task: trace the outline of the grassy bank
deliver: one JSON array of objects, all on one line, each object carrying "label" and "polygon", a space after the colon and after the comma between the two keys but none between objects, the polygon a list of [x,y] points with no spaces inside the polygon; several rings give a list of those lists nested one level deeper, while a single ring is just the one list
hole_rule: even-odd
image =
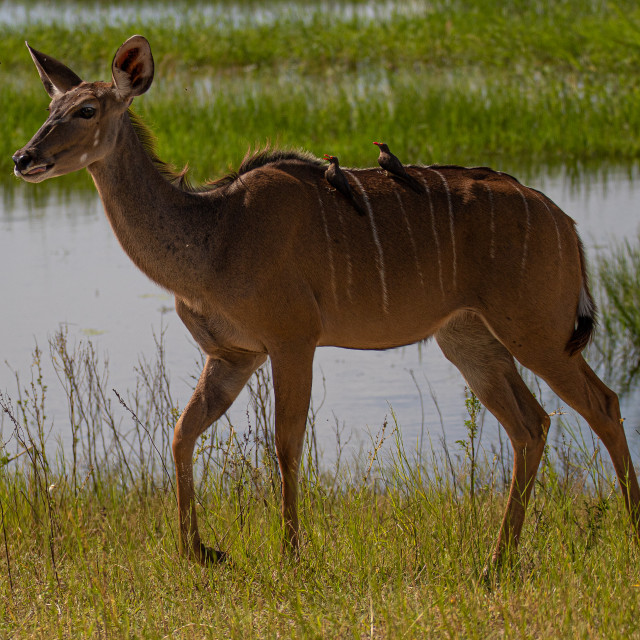
[{"label": "grassy bank", "polygon": [[107,78],[114,50],[130,33],[144,33],[151,41],[157,65],[156,85],[136,106],[158,133],[161,156],[178,164],[191,163],[197,178],[216,176],[237,164],[249,146],[269,140],[285,145],[338,154],[346,165],[375,164],[371,140],[384,137],[407,162],[491,163],[509,171],[529,172],[543,165],[593,166],[636,162],[640,152],[637,59],[640,48],[640,10],[635,3],[566,2],[505,4],[487,0],[483,2],[306,4],[245,2],[223,3],[211,9],[196,3],[85,7],[71,2],[48,3],[46,12],[41,5],[0,25],[0,62],[14,76],[2,90],[0,130],[10,152],[0,157],[1,174],[10,177],[10,153],[25,143],[42,122],[47,101],[22,41],[28,38],[32,45],[65,61],[87,79]]},{"label": "grassy bank", "polygon": [[0,470],[0,637],[290,638],[448,638],[635,637],[639,630],[638,553],[621,500],[599,452],[574,447],[548,451],[539,474],[520,549],[513,562],[487,584],[480,579],[500,523],[509,479],[509,460],[477,447],[474,402],[469,401],[468,439],[445,453],[419,459],[405,446],[393,422],[383,426],[357,458],[340,457],[330,466],[318,464],[311,419],[301,486],[302,551],[298,562],[281,559],[278,475],[273,453],[269,378],[264,374],[253,379],[249,434],[239,435],[228,425],[218,424],[198,448],[197,490],[203,536],[229,553],[233,562],[205,569],[180,559],[177,551],[176,510],[169,447],[170,427],[176,415],[160,350],[158,360],[142,366],[136,391],[121,394],[127,410],[105,386],[105,373],[89,344],[73,350],[62,333],[52,342],[51,356],[67,395],[73,440],[66,448],[52,446],[46,408],[46,384],[40,373],[41,354],[36,357],[32,376],[14,400],[0,396],[3,419],[3,464]]}]

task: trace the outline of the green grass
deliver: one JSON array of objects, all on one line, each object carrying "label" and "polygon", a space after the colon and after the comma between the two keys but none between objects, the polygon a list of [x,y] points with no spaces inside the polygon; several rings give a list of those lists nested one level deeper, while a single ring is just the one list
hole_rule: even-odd
[{"label": "green grass", "polygon": [[136,109],[146,116],[158,135],[161,156],[177,164],[191,163],[196,178],[214,177],[238,163],[248,147],[269,140],[288,146],[304,147],[320,155],[330,152],[340,156],[343,164],[358,166],[375,164],[371,141],[383,137],[406,162],[445,162],[467,164],[494,164],[507,171],[536,173],[542,165],[583,167],[635,163],[640,153],[637,61],[640,48],[640,10],[635,3],[576,2],[540,3],[517,2],[507,11],[503,2],[479,2],[393,3],[390,10],[373,9],[373,18],[364,11],[365,3],[352,3],[351,13],[337,4],[310,3],[296,9],[285,3],[229,3],[229,10],[212,15],[197,3],[183,3],[184,11],[170,12],[161,2],[155,12],[129,11],[126,19],[108,21],[94,9],[66,2],[53,3],[50,15],[75,15],[71,27],[60,20],[27,22],[0,26],[0,63],[14,75],[2,88],[0,129],[7,151],[0,159],[4,185],[12,184],[10,154],[27,141],[44,120],[47,100],[22,41],[61,58],[87,79],[108,79],[110,62],[117,46],[133,32],[144,33],[150,39],[156,61],[156,81],[149,94],[136,101]]},{"label": "green grass", "polygon": [[[207,10],[206,3],[184,2],[130,3],[112,2],[100,9],[80,3],[59,0],[48,4],[47,20],[36,20],[34,11],[25,22],[2,25],[2,55],[7,64],[27,70],[30,63],[16,46],[19,39],[29,38],[32,45],[44,51],[56,51],[60,59],[81,59],[96,72],[105,72],[103,61],[112,59],[114,42],[119,43],[125,33],[132,33],[142,28],[159,51],[160,69],[228,71],[238,66],[287,67],[296,63],[311,72],[323,72],[328,68],[355,68],[359,66],[407,66],[415,62],[439,68],[481,67],[486,69],[532,71],[547,67],[573,71],[596,70],[635,72],[639,38],[640,8],[632,1],[614,2],[567,0],[552,3],[521,0],[507,4],[496,0],[376,3],[372,2],[221,2],[218,11]],[[144,7],[156,7],[153,11],[144,11]]]},{"label": "green grass", "polygon": [[599,255],[596,264],[596,278],[602,326],[596,342],[596,353],[602,364],[606,376],[616,388],[625,393],[637,387],[640,376],[640,291],[638,287],[640,280],[640,236],[635,239],[627,239],[610,247],[607,252]]},{"label": "green grass", "polygon": [[162,360],[161,344],[157,361],[141,365],[139,385],[125,400],[145,428],[130,430],[131,416],[111,395],[103,366],[88,342],[73,350],[61,332],[52,343],[52,357],[68,400],[75,445],[62,449],[46,439],[51,424],[46,415],[47,382],[41,375],[42,354],[36,354],[31,380],[20,384],[15,403],[2,395],[4,456],[0,474],[0,637],[235,638],[459,638],[637,637],[640,611],[638,553],[621,499],[599,453],[573,445],[548,451],[539,474],[518,554],[486,585],[481,576],[501,520],[507,489],[509,463],[477,447],[475,402],[469,400],[468,440],[452,451],[419,459],[408,451],[394,422],[380,429],[360,456],[318,467],[313,437],[308,440],[301,484],[302,547],[299,561],[282,558],[280,548],[279,482],[274,462],[269,377],[263,373],[252,381],[251,431],[244,436],[219,423],[198,447],[197,487],[203,536],[230,553],[232,563],[204,568],[183,560],[177,552],[176,511],[169,447],[169,430],[176,413]]},{"label": "green grass", "polygon": [[[103,477],[100,488],[73,494],[58,476],[50,494],[51,516],[25,479],[4,476],[1,488],[8,544],[3,554],[0,633],[5,637],[200,637],[223,638],[278,637],[304,638],[493,637],[534,638],[550,637],[629,638],[638,634],[638,553],[628,535],[628,523],[617,496],[600,504],[593,496],[545,483],[532,506],[524,542],[513,568],[502,575],[499,584],[488,589],[477,576],[499,523],[504,494],[491,490],[481,494],[474,505],[445,486],[402,477],[383,495],[359,486],[332,498],[323,482],[304,484],[302,505],[304,542],[299,562],[283,561],[279,552],[280,529],[275,497],[271,491],[257,492],[248,475],[234,481],[251,483],[254,496],[232,489],[222,494],[203,491],[206,525],[229,533],[225,542],[234,564],[206,569],[186,562],[176,553],[173,495],[160,487],[147,494],[130,485],[123,490],[120,477]],[[595,524],[595,515],[604,504],[605,516]],[[11,582],[7,573],[7,556],[11,567]]]}]

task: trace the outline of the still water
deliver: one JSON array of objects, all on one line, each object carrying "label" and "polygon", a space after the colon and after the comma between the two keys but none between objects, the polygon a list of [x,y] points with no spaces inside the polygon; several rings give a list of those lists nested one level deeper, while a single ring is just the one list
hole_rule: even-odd
[{"label": "still water", "polygon": [[[99,199],[92,191],[62,194],[51,185],[19,184],[0,194],[0,285],[3,303],[0,315],[0,391],[16,399],[16,372],[24,386],[31,378],[30,368],[35,344],[48,354],[48,340],[62,323],[67,326],[71,341],[92,340],[98,353],[109,361],[109,385],[122,393],[135,385],[135,368],[140,357],[154,359],[154,333],[165,332],[166,358],[174,399],[182,408],[188,399],[199,369],[197,349],[174,311],[172,297],[136,270],[119,246],[103,214]],[[319,448],[330,461],[334,453],[336,424],[344,426],[342,441],[350,439],[353,450],[367,445],[386,419],[394,414],[407,448],[413,449],[422,438],[426,447],[440,448],[444,437],[450,448],[465,435],[464,381],[432,342],[379,353],[324,348],[317,351],[314,372],[314,406],[320,406],[316,419]],[[542,190],[576,220],[590,259],[619,240],[636,238],[640,208],[640,177],[636,171],[624,170],[572,180],[560,173],[528,182]],[[69,427],[64,394],[45,356],[48,417],[53,424],[50,441],[60,440],[68,445]],[[625,426],[636,458],[640,449],[638,397],[624,401]],[[482,430],[482,444],[488,452],[498,443],[498,425],[487,416]],[[232,421],[241,427],[247,424],[248,395],[243,393],[230,411]],[[544,391],[545,404],[549,412],[562,406],[550,392]],[[552,423],[551,442],[560,438],[558,423]],[[567,420],[579,429],[579,421],[570,414]],[[9,426],[5,420],[3,438],[8,438]],[[34,188],[40,197],[33,199]]]},{"label": "still water", "polygon": [[0,26],[20,27],[25,24],[47,24],[58,23],[70,28],[93,22],[108,24],[112,26],[134,22],[149,23],[157,22],[179,28],[190,22],[196,22],[203,29],[208,26],[225,24],[233,28],[241,28],[246,25],[272,26],[281,21],[294,21],[309,25],[324,16],[331,15],[333,19],[346,21],[375,22],[379,23],[403,16],[410,17],[424,14],[426,3],[422,0],[405,0],[400,3],[391,0],[371,2],[317,2],[310,6],[298,1],[280,2],[273,6],[268,3],[236,4],[225,2],[138,2],[129,6],[123,3],[116,6],[95,2],[66,2],[64,6],[54,6],[49,2],[34,1],[27,3],[19,3],[2,0],[0,4]]}]

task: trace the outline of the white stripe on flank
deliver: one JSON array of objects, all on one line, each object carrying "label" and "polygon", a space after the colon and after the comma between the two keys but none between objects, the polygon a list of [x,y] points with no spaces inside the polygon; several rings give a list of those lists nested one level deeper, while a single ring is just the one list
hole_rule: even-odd
[{"label": "white stripe on flank", "polygon": [[554,223],[556,229],[559,257],[560,261],[562,257],[562,244],[560,231],[556,217],[556,216],[549,206],[546,201],[546,197],[541,194],[534,189],[529,190],[543,203],[550,215]]},{"label": "white stripe on flank", "polygon": [[496,245],[495,238],[495,213],[493,193],[490,187],[486,183],[482,183],[487,193],[489,198],[490,208],[490,229],[491,233],[490,250],[490,256],[493,261],[495,258]]},{"label": "white stripe on flank", "polygon": [[[344,245],[344,250],[340,252],[344,257],[346,261],[346,279],[347,295],[350,302],[353,303],[352,287],[353,281],[352,266],[349,249],[349,239],[342,214],[341,210],[342,204],[337,203],[335,209],[341,228]],[[343,198],[340,202],[344,202]]]},{"label": "white stripe on flank", "polygon": [[414,259],[416,268],[421,284],[421,285],[424,290],[424,281],[422,272],[420,268],[415,240],[412,231],[409,220],[402,202],[402,199],[399,191],[395,189],[396,198],[397,198],[399,207],[404,219],[407,229],[413,252]]},{"label": "white stripe on flank", "polygon": [[431,221],[431,225],[433,233],[438,263],[438,267],[440,287],[444,296],[444,289],[442,267],[439,240],[436,227],[435,220],[434,210],[429,188],[425,177],[421,175],[420,178],[424,185],[429,204]]},{"label": "white stripe on flank", "polygon": [[333,259],[332,243],[328,228],[324,207],[321,196],[316,185],[316,192],[318,200],[321,218],[327,242],[327,246],[329,259],[329,263],[331,278],[331,284],[335,303],[338,307],[338,301],[336,283],[336,278],[335,267]]},{"label": "white stripe on flank", "polygon": [[354,174],[349,171],[343,171],[352,177],[362,196],[367,209],[369,220],[371,225],[372,233],[377,252],[376,262],[380,276],[382,292],[383,311],[385,315],[388,313],[388,294],[387,290],[385,269],[383,251],[378,235],[372,208],[370,201],[359,180]]},{"label": "white stripe on flank", "polygon": [[523,247],[523,254],[522,258],[521,267],[522,271],[524,271],[528,255],[528,246],[531,227],[530,218],[530,212],[528,203],[526,198],[522,190],[518,187],[517,183],[513,182],[513,185],[520,195],[523,201],[525,209],[526,215],[526,230],[524,242]]},{"label": "white stripe on flank", "polygon": [[441,178],[446,192],[449,212],[449,222],[451,238],[453,265],[453,273],[452,277],[453,281],[453,288],[456,289],[457,260],[454,230],[454,217],[450,190],[447,182],[443,174],[435,169],[430,169]]}]

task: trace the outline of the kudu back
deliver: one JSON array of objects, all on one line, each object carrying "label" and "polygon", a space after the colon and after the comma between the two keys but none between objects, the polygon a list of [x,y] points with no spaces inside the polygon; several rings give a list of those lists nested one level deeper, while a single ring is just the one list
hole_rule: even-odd
[{"label": "kudu back", "polygon": [[476,395],[505,428],[515,452],[512,482],[493,557],[496,562],[508,547],[517,545],[528,500],[543,451],[550,420],[517,373],[515,359],[540,377],[587,421],[609,450],[635,530],[638,534],[640,493],[621,420],[617,396],[596,377],[581,355],[594,327],[595,309],[589,290],[582,247],[573,221],[548,198],[506,174],[482,167],[411,166],[406,169],[425,189],[411,190],[378,168],[343,170],[365,215],[324,179],[326,164],[303,152],[263,151],[247,157],[237,173],[193,190],[155,156],[144,127],[129,109],[133,98],[149,90],[155,69],[149,43],[141,36],[133,36],[119,48],[112,63],[112,82],[85,82],[64,64],[29,47],[30,53],[51,100],[49,117],[29,143],[14,155],[16,175],[32,183],[86,167],[93,178],[114,232],[132,261],[155,282],[174,293],[177,312],[208,358],[194,392],[177,423],[173,440],[182,550],[200,562],[216,561],[224,554],[201,543],[195,510],[192,458],[196,439],[227,410],[254,371],[270,357],[275,395],[275,440],[282,481],[282,509],[285,546],[298,549],[297,482],[312,383],[314,349],[322,344],[361,349],[387,349],[435,337],[447,358],[457,366]]}]

